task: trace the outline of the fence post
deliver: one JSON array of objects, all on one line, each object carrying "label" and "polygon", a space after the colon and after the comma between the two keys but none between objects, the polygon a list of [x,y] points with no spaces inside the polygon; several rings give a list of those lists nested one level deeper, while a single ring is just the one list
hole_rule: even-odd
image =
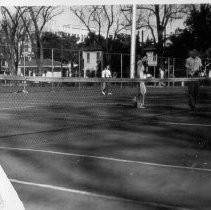
[{"label": "fence post", "polygon": [[25,66],[26,61],[25,56],[25,49],[24,47],[23,57],[23,61],[24,67],[23,75],[25,78],[26,65]]},{"label": "fence post", "polygon": [[153,68],[154,66],[154,73],[153,74],[155,75],[153,75],[155,79],[156,75],[156,66],[154,64]]},{"label": "fence post", "polygon": [[[79,65],[79,77],[80,79],[81,72],[81,68],[80,55],[80,50],[79,52],[79,63],[78,61]],[[79,91],[81,89],[81,85],[79,80]]]},{"label": "fence post", "polygon": [[[102,73],[104,68],[104,53],[102,52],[101,65],[101,73],[100,77],[102,77]],[[101,84],[100,82],[100,86],[103,91],[103,89],[102,82]]]},{"label": "fence post", "polygon": [[[168,58],[168,80],[170,77],[170,58]],[[168,82],[168,86],[170,86],[170,82]]]},{"label": "fence post", "polygon": [[[186,67],[185,66],[186,78],[188,78],[188,72]],[[182,83],[181,81],[181,86],[184,87],[185,85],[184,80]]]},{"label": "fence post", "polygon": [[[52,47],[52,77],[53,79],[54,67],[54,49]],[[54,89],[54,85],[52,80],[52,88],[51,92],[55,92]]]},{"label": "fence post", "polygon": [[[122,80],[123,76],[122,73],[123,75],[123,55],[121,53],[121,80]],[[121,82],[121,88],[122,90],[122,85],[123,85],[122,81]]]},{"label": "fence post", "polygon": [[[26,51],[25,53],[25,46],[24,49],[24,54],[23,52],[24,56],[23,58],[24,62],[24,70],[23,75],[25,78],[26,74],[26,60],[25,55]],[[28,93],[26,89],[26,81],[24,81],[23,84],[23,91],[21,92],[25,93]]]},{"label": "fence post", "polygon": [[54,61],[53,63],[54,57],[54,49],[52,47],[52,76],[53,78],[54,66]]},{"label": "fence post", "polygon": [[[173,78],[175,78],[175,58],[173,58]],[[173,81],[173,86],[175,86],[175,83]]]}]

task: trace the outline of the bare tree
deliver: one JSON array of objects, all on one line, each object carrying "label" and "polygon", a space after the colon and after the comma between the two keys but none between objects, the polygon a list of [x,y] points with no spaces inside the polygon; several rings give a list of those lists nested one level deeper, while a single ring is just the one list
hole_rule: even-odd
[{"label": "bare tree", "polygon": [[[42,73],[43,52],[42,35],[46,26],[48,22],[54,18],[56,16],[62,13],[62,10],[60,10],[56,7],[48,6],[49,7],[43,6],[35,6],[31,7],[17,7],[18,11],[19,9],[19,14],[23,14],[21,15],[23,22],[24,22],[27,33],[33,46],[33,50],[36,56],[36,58],[38,69],[38,74],[41,75]],[[22,13],[23,9],[28,11],[27,12],[27,16],[23,16],[26,14]],[[32,24],[31,25],[27,25],[27,20],[31,20]]]},{"label": "bare tree", "polygon": [[[170,24],[174,22],[175,20],[182,19],[186,13],[187,11],[185,6],[183,5],[161,5],[155,4],[157,5],[138,5],[137,8],[139,10],[137,22],[137,29],[145,28],[146,29],[150,32],[153,40],[154,44],[157,44],[159,53],[162,53],[163,48],[163,44],[165,40],[164,34],[166,31],[166,27]],[[131,27],[132,21],[131,23],[131,18],[132,8],[130,7],[124,7],[123,6],[122,11],[127,22],[127,26]]]},{"label": "bare tree", "polygon": [[[126,29],[126,25],[122,24],[122,13],[120,13],[120,7],[111,5],[109,6],[101,5],[103,6],[84,6],[70,7],[70,11],[76,16],[87,29],[90,33],[96,30],[97,32],[98,37],[94,37],[97,44],[101,45],[107,52],[109,51],[108,40],[109,36],[112,35],[114,39],[117,35],[119,33],[125,29]],[[100,36],[104,36],[106,41],[106,46],[102,46],[102,43],[100,41]]]},{"label": "bare tree", "polygon": [[[26,10],[22,10],[21,15],[16,9],[14,10],[10,10],[9,8],[5,7],[1,7],[1,14],[2,16],[1,27],[5,37],[5,41],[1,40],[1,47],[2,53],[8,64],[10,72],[13,75],[17,74],[17,70],[21,57],[23,53],[24,42],[24,38],[26,34],[26,30],[22,21],[21,16],[22,15],[26,12]],[[29,22],[26,22],[27,25],[29,25]]]}]

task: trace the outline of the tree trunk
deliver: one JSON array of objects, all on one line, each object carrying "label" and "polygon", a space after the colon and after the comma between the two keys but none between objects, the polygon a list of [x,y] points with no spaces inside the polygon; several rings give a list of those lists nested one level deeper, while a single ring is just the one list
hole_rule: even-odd
[{"label": "tree trunk", "polygon": [[17,75],[18,71],[19,61],[17,59],[15,62],[15,75]]},{"label": "tree trunk", "polygon": [[43,70],[43,58],[44,60],[43,46],[41,42],[40,45],[40,63],[39,76],[42,76]]},{"label": "tree trunk", "polygon": [[103,68],[106,67],[106,66],[112,64],[110,63],[111,61],[109,53],[110,52],[109,49],[110,51],[109,46],[110,42],[109,44],[108,36],[106,39],[106,53],[105,60],[106,58],[105,66]]},{"label": "tree trunk", "polygon": [[163,36],[164,28],[161,24],[160,13],[160,5],[156,5],[154,6],[155,8],[156,24],[157,26],[158,42],[157,45],[158,55],[162,55],[163,53]]},{"label": "tree trunk", "polygon": [[11,58],[9,62],[7,60],[8,64],[8,65],[11,75],[15,76],[16,75],[17,75],[15,62],[14,58]]},{"label": "tree trunk", "polygon": [[10,48],[8,52],[9,54],[6,58],[6,60],[8,64],[9,70],[12,76],[13,75],[17,75],[15,61],[15,56],[14,52],[12,48]]},{"label": "tree trunk", "polygon": [[42,76],[43,70],[43,60],[44,56],[43,51],[43,46],[40,40],[41,39],[37,39],[37,46],[36,53],[37,57],[36,55],[36,60],[38,72],[38,76]]},{"label": "tree trunk", "polygon": [[163,55],[163,45],[164,41],[163,38],[163,34],[164,30],[163,30],[162,26],[158,26],[157,32],[158,36],[158,42],[157,47],[158,51],[158,55]]}]

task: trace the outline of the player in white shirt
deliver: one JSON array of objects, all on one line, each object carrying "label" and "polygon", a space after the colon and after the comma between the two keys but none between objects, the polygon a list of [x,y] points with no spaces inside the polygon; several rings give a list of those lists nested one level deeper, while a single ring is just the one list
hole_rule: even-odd
[{"label": "player in white shirt", "polygon": [[[197,56],[197,52],[198,51],[194,50],[190,52],[190,56],[186,61],[186,69],[188,77],[194,78],[195,77],[199,77],[202,65],[201,59],[198,57]],[[188,87],[189,101],[189,105],[193,111],[195,108],[197,97],[199,93],[199,81],[192,81],[188,83]]]},{"label": "player in white shirt", "polygon": [[[102,78],[112,78],[111,72],[110,69],[110,65],[108,65],[102,72]],[[103,82],[102,87],[103,85],[102,90],[103,88],[102,93],[104,95],[111,95],[113,94],[109,92],[109,86],[107,82]]]},{"label": "player in white shirt", "polygon": [[[165,72],[162,67],[159,67],[159,73],[160,79],[164,79]],[[163,82],[159,82],[159,87],[163,87],[161,86],[166,87],[166,86]]]},{"label": "player in white shirt", "polygon": [[[145,101],[146,89],[145,82],[140,82],[139,84],[139,88],[138,97],[137,95],[136,100],[137,108],[145,108],[144,105],[145,105]],[[137,72],[138,78],[143,79],[145,79],[146,78],[144,74],[145,68],[143,63],[146,62],[147,62],[147,57],[143,57],[142,59],[137,62]]]}]

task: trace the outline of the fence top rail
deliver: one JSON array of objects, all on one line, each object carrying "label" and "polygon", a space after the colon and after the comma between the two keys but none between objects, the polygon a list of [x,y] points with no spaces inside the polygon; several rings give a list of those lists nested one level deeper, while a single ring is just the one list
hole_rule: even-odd
[{"label": "fence top rail", "polygon": [[[52,67],[57,68],[61,68],[61,65],[57,66],[59,65],[44,65],[41,67],[46,68]],[[28,68],[39,68],[36,66],[32,66],[34,65],[30,66],[26,65],[27,66],[21,65],[17,67],[21,68],[25,68],[23,67]],[[67,65],[63,64],[62,68],[69,68]]]},{"label": "fence top rail", "polygon": [[40,77],[26,76],[27,77],[21,76],[14,76],[0,75],[0,80],[16,81],[41,82],[50,82],[57,83],[70,82],[74,83],[78,82],[85,83],[94,83],[99,82],[99,83],[103,82],[118,83],[128,83],[133,82],[137,83],[142,82],[150,82],[154,83],[159,82],[181,82],[196,81],[207,80],[211,80],[211,78],[206,77],[188,78],[168,78],[164,79],[154,78],[141,79],[137,78],[133,79],[127,78],[89,78],[69,77],[62,77],[64,78],[56,77],[44,77],[38,76]]}]

